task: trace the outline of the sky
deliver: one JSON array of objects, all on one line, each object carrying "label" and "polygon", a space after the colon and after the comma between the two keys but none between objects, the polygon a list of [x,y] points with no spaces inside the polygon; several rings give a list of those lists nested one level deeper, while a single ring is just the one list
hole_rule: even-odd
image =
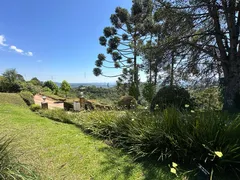
[{"label": "sky", "polygon": [[[26,80],[30,80],[32,77],[36,77],[42,81],[51,80],[58,82],[65,80],[71,83],[92,82],[114,82],[115,79],[103,77],[95,77],[92,72],[95,65],[95,61],[99,53],[105,53],[106,49],[100,45],[98,39],[103,33],[103,28],[111,25],[110,20],[110,15],[114,13],[116,7],[119,6],[129,9],[131,8],[131,0],[89,0],[87,1],[77,0],[19,0],[15,1],[11,0],[1,0],[0,23],[0,75],[7,69],[15,68],[19,74],[22,74]],[[109,75],[114,74],[113,70],[104,69],[104,72]]]}]

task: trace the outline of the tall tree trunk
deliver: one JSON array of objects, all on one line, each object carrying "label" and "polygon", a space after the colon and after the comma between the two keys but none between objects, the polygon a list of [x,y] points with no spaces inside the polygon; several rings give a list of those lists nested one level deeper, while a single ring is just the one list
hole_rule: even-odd
[{"label": "tall tree trunk", "polygon": [[139,92],[139,85],[138,74],[137,59],[137,33],[135,30],[134,37],[134,76],[133,74],[134,78],[133,76],[134,88],[134,95],[136,100],[138,100]]},{"label": "tall tree trunk", "polygon": [[170,86],[173,86],[174,80],[174,53],[172,50],[171,55],[171,65],[170,69],[171,67],[170,78]]},{"label": "tall tree trunk", "polygon": [[223,110],[226,110],[234,112],[239,111],[240,111],[240,98],[239,94],[240,90],[240,59],[237,55],[236,57],[236,53],[230,53],[228,57],[228,63],[226,64],[222,63],[223,67],[224,77],[224,101]]}]

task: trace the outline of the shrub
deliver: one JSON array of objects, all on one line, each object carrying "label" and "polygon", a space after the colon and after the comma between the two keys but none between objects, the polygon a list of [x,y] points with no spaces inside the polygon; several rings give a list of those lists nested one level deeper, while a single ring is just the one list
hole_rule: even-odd
[{"label": "shrub", "polygon": [[35,95],[39,93],[40,93],[41,89],[41,87],[39,86],[33,85],[33,84],[29,82],[27,83],[26,84],[26,91],[30,91],[33,95]]},{"label": "shrub", "polygon": [[68,111],[73,110],[73,102],[67,101],[65,101],[64,104],[64,110]]},{"label": "shrub", "polygon": [[191,93],[191,95],[194,99],[196,103],[197,107],[203,110],[220,110],[222,109],[223,101],[221,94],[221,92],[220,88],[216,87],[209,87],[209,88],[193,90]]},{"label": "shrub", "polygon": [[42,82],[37,78],[35,77],[31,79],[30,82],[31,83],[36,86],[42,86]]},{"label": "shrub", "polygon": [[33,104],[34,104],[34,100],[33,95],[31,92],[27,91],[23,91],[19,93],[21,94],[20,95],[27,105],[29,106]]},{"label": "shrub", "polygon": [[35,111],[39,111],[41,108],[41,106],[37,104],[32,104],[31,106],[30,104],[30,109],[35,112]]},{"label": "shrub", "polygon": [[65,123],[73,124],[72,122],[73,116],[69,114],[67,114],[64,110],[60,109],[55,109],[51,110],[40,110],[39,112],[41,116],[46,117],[53,120]]},{"label": "shrub", "polygon": [[162,88],[161,88],[153,99],[151,103],[151,108],[152,112],[154,110],[156,105],[158,105],[159,109],[162,110],[168,107],[175,107],[182,110],[183,109],[184,109],[186,104],[193,106],[193,103],[188,92],[188,91],[183,88],[176,86],[166,86]]},{"label": "shrub", "polygon": [[43,90],[41,91],[46,92],[52,92],[52,91],[49,87],[45,87],[41,89]]},{"label": "shrub", "polygon": [[136,99],[132,96],[123,96],[123,98],[122,96],[118,102],[118,105],[123,108],[130,109],[135,108],[137,104]]}]

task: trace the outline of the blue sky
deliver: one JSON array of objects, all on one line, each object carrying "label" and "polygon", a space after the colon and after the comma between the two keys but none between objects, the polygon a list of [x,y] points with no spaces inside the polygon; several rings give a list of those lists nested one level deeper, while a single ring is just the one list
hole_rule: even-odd
[{"label": "blue sky", "polygon": [[[66,80],[69,82],[114,82],[115,79],[94,76],[92,70],[95,66],[94,64],[98,54],[107,52],[105,48],[99,45],[98,39],[102,34],[104,27],[111,25],[109,20],[110,16],[118,5],[129,9],[131,6],[131,0],[90,0],[86,1],[76,0],[20,0],[15,1],[11,0],[1,0],[0,23],[0,74],[9,68],[14,68],[28,80],[34,77],[38,77],[41,81],[52,80],[59,82]],[[111,70],[106,70],[111,74]]]}]

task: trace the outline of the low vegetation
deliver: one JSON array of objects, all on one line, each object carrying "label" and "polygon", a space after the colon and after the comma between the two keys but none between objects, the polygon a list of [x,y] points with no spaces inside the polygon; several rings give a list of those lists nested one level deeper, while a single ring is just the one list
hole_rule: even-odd
[{"label": "low vegetation", "polygon": [[121,180],[130,179],[165,179],[167,180],[174,179],[174,175],[170,174],[167,166],[163,166],[149,162],[134,162],[132,158],[125,153],[119,150],[109,146],[105,143],[81,132],[80,129],[72,125],[55,122],[32,113],[29,109],[20,107],[13,105],[0,106],[1,117],[0,115],[0,133],[7,132],[7,136],[17,135],[13,145],[17,155],[18,160],[22,163],[27,164],[41,176],[41,179],[105,179],[117,179]]},{"label": "low vegetation", "polygon": [[30,106],[34,104],[34,100],[33,95],[31,92],[27,91],[22,91],[21,90],[20,95],[27,105]]},{"label": "low vegetation", "polygon": [[[129,153],[133,155],[138,159],[140,158],[153,157],[156,161],[171,162],[177,162],[183,167],[190,167],[191,172],[202,172],[197,168],[200,163],[209,173],[214,172],[214,176],[219,178],[219,174],[232,174],[234,179],[239,175],[238,170],[239,167],[238,162],[240,161],[239,140],[238,140],[240,129],[239,130],[240,121],[239,117],[219,112],[196,112],[192,110],[190,115],[189,112],[181,112],[175,109],[169,108],[158,114],[153,114],[146,111],[126,112],[118,112],[112,111],[108,112],[98,111],[89,113],[85,112],[77,113],[69,113],[59,110],[55,110],[41,111],[41,115],[63,122],[73,123],[80,127],[86,132],[98,137],[105,139],[111,146],[123,148]],[[217,152],[223,153],[223,156],[219,156]]]},{"label": "low vegetation", "polygon": [[0,139],[0,179],[4,179],[2,180],[9,179],[16,179],[23,180],[27,179],[30,180],[36,180],[40,177],[27,166],[17,161],[12,151],[12,149],[10,149],[10,144],[12,143],[12,139],[8,138],[4,136],[1,136]]},{"label": "low vegetation", "polygon": [[19,94],[11,93],[12,94],[6,93],[0,93],[0,107],[1,105],[10,104],[14,104],[14,105],[26,107],[27,106],[23,99],[21,98]]}]

